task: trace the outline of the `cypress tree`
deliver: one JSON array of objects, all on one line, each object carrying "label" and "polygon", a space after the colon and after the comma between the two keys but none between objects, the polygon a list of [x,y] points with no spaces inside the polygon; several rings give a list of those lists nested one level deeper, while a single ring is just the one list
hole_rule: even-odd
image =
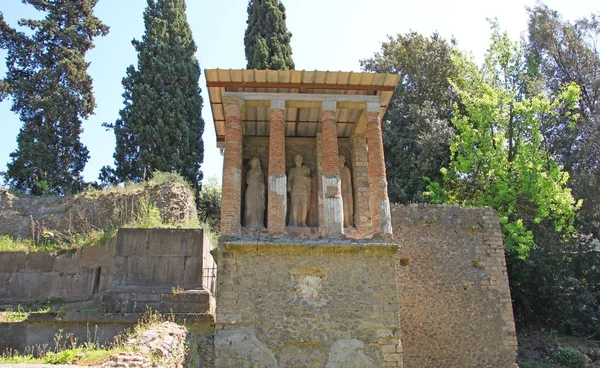
[{"label": "cypress tree", "polygon": [[278,0],[249,0],[248,7],[248,12],[247,27],[244,40],[247,63],[247,69],[262,69],[285,70],[294,69],[294,63],[291,57],[292,53],[290,42],[292,34],[287,30],[286,23],[285,6]]},{"label": "cypress tree", "polygon": [[200,75],[200,67],[195,56],[196,48],[186,16],[185,0],[148,0],[144,15],[145,31],[141,41],[133,40],[132,43],[138,53],[138,67],[129,66],[123,80],[125,105],[115,123],[103,125],[113,129],[116,137],[116,149],[114,155],[116,169],[102,168],[100,179],[105,182],[110,182],[130,180],[136,182],[150,178],[154,171],[176,172],[183,176],[199,191],[202,175],[200,167],[203,160],[203,148],[202,135],[205,123],[201,117],[202,100],[198,83]]},{"label": "cypress tree", "polygon": [[7,75],[0,83],[0,101],[8,97],[12,97],[12,111],[18,113],[23,124],[17,139],[18,149],[10,155],[12,159],[5,175],[6,182],[13,188],[37,194],[48,192],[60,194],[74,191],[81,187],[82,179],[80,175],[89,157],[87,148],[80,142],[82,120],[93,114],[95,104],[92,88],[92,79],[87,72],[89,64],[85,60],[85,55],[93,46],[93,38],[107,35],[109,28],[92,14],[98,0],[22,0],[48,15],[42,20],[23,19],[18,22],[19,26],[28,28],[34,32],[23,33],[11,28],[0,13],[0,47],[8,51],[6,61]]}]

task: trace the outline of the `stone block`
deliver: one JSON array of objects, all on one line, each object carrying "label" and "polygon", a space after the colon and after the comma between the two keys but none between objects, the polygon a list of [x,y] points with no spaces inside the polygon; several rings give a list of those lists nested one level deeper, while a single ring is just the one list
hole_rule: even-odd
[{"label": "stone block", "polygon": [[203,234],[201,229],[152,229],[148,231],[147,244],[144,255],[157,256],[201,256],[202,252],[202,248]]},{"label": "stone block", "polygon": [[126,229],[124,228],[119,230],[117,237],[117,243],[115,251],[115,256],[124,256],[135,255],[140,256],[144,255],[147,246],[148,236],[148,229]]},{"label": "stone block", "polygon": [[203,229],[120,229],[117,238],[117,244],[115,254],[119,256],[197,256],[202,255],[203,237]]},{"label": "stone block", "polygon": [[44,300],[52,296],[53,289],[52,287],[53,275],[49,273],[17,272],[18,273],[13,273],[10,279],[10,287],[9,298],[15,299],[21,301]]},{"label": "stone block", "polygon": [[127,284],[128,280],[127,275],[127,257],[119,256],[114,256],[113,281],[113,285],[123,285]]},{"label": "stone block", "polygon": [[47,252],[33,252],[27,254],[27,260],[25,272],[36,272],[34,273],[43,272],[50,272],[53,270],[55,258]]},{"label": "stone block", "polygon": [[127,263],[126,284],[142,286],[163,285],[172,286],[183,285],[184,257],[150,257],[128,256]]},{"label": "stone block", "polygon": [[203,282],[203,261],[201,256],[190,256],[185,258],[183,286],[193,286],[198,287],[202,286]]},{"label": "stone block", "polygon": [[71,252],[63,254],[58,255],[54,260],[53,271],[58,273],[75,274],[81,270],[80,250],[76,252]]},{"label": "stone block", "polygon": [[27,254],[23,252],[0,252],[0,264],[2,268],[2,272],[12,273],[13,272],[22,271],[26,269],[27,265]]},{"label": "stone block", "polygon": [[82,298],[87,296],[91,296],[94,282],[95,270],[91,269],[82,269],[78,273],[70,274],[60,274],[55,271],[52,275],[53,281],[50,293],[53,297],[60,298],[78,297]]},{"label": "stone block", "polygon": [[87,267],[94,268],[102,264],[105,258],[112,259],[113,253],[104,245],[96,245],[89,247],[85,247],[80,251],[79,260],[81,267]]}]

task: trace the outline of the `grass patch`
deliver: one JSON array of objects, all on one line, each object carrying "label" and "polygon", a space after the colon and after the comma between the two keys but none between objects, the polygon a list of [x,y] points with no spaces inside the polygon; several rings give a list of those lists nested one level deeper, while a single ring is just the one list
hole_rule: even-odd
[{"label": "grass patch", "polygon": [[29,311],[25,311],[23,307],[20,304],[17,308],[17,311],[14,311],[10,308],[3,312],[0,312],[0,322],[20,322],[25,321],[28,317],[30,313]]},{"label": "grass patch", "polygon": [[35,241],[31,238],[21,239],[5,235],[0,235],[0,252],[24,252],[55,251],[63,251],[74,250],[97,244],[103,244],[116,236],[117,229],[113,227],[91,231],[85,234],[76,234],[70,237],[64,236],[48,231],[43,234],[39,241]]},{"label": "grass patch", "polygon": [[0,252],[28,252],[35,248],[35,245],[32,239],[17,239],[7,235],[0,235]]}]

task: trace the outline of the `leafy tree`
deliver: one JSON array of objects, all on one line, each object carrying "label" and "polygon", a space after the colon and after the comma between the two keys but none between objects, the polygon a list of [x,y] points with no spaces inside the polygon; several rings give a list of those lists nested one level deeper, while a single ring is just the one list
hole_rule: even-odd
[{"label": "leafy tree", "polygon": [[87,149],[80,141],[82,119],[88,118],[94,111],[95,103],[92,91],[92,79],[87,72],[89,63],[85,61],[85,55],[93,46],[93,38],[107,35],[109,28],[92,14],[98,0],[56,0],[50,1],[22,0],[47,15],[43,20],[21,19],[18,26],[29,28],[32,32],[21,32],[9,27],[0,12],[0,47],[8,51],[6,62],[8,71],[5,78],[0,83],[0,101],[8,97],[12,97],[12,111],[18,113],[23,124],[17,138],[18,148],[11,154],[12,162],[8,163],[5,178],[9,185],[19,190],[40,194],[47,191],[60,194],[80,189],[82,181],[80,174],[89,158]]},{"label": "leafy tree", "polygon": [[456,78],[456,69],[450,57],[456,42],[448,42],[435,33],[429,39],[415,32],[407,34],[389,38],[382,46],[382,50],[371,58],[360,61],[364,70],[370,72],[400,74],[400,82],[391,100],[382,122],[389,195],[392,202],[400,203],[421,202],[427,200],[421,196],[427,185],[424,177],[440,179],[440,169],[449,163],[449,145],[454,132],[449,122],[454,113],[454,104],[458,97],[449,82],[449,78]]},{"label": "leafy tree", "polygon": [[556,98],[552,99],[542,94],[531,95],[527,93],[529,76],[523,54],[523,44],[511,42],[506,33],[501,33],[497,24],[492,24],[492,43],[481,69],[463,56],[456,55],[455,62],[460,71],[459,76],[454,85],[461,98],[465,111],[457,114],[451,121],[458,131],[451,144],[452,157],[448,168],[442,170],[443,177],[441,182],[431,182],[429,189],[434,202],[448,202],[474,206],[488,206],[496,209],[499,213],[503,231],[504,244],[523,259],[535,245],[532,227],[543,222],[550,223],[550,230],[563,234],[573,233],[573,221],[579,204],[576,204],[567,185],[568,175],[544,148],[540,127],[543,121],[556,119],[560,110],[565,117],[574,107],[580,92],[575,84],[566,85]]},{"label": "leafy tree", "polygon": [[123,97],[125,106],[120,112],[120,118],[113,124],[103,124],[108,128],[114,129],[116,140],[116,150],[114,154],[116,169],[105,167],[101,171],[100,180],[104,182],[132,181],[137,182],[150,178],[154,171],[175,172],[181,174],[198,191],[202,177],[200,166],[203,160],[203,146],[202,137],[204,122],[201,116],[202,100],[198,83],[200,72],[199,64],[195,57],[196,47],[185,15],[185,0],[148,0],[144,15],[145,33],[141,41],[133,40],[132,43],[138,53],[138,68],[128,67],[123,83],[124,89]]},{"label": "leafy tree", "polygon": [[287,30],[286,23],[285,7],[280,0],[249,0],[247,26],[244,39],[245,51],[247,62],[247,69],[264,69],[283,70],[294,69],[294,63],[291,57],[292,53],[290,42],[292,34]]},{"label": "leafy tree", "polygon": [[220,230],[221,206],[221,195],[222,197],[221,187],[218,182],[216,177],[210,177],[207,183],[203,185],[198,197],[197,204],[198,214],[199,220],[208,225],[212,231],[218,233]]},{"label": "leafy tree", "polygon": [[[579,118],[573,130],[564,120],[558,124],[544,126],[543,130],[549,149],[553,151],[572,175],[572,184],[575,194],[584,199],[582,216],[590,218],[587,222],[597,222],[600,211],[600,196],[597,195],[600,182],[600,54],[597,43],[600,36],[600,22],[596,15],[592,14],[589,19],[584,18],[572,23],[564,21],[557,12],[544,5],[539,5],[529,9],[529,35],[528,54],[531,67],[539,70],[545,78],[545,86],[550,94],[557,95],[564,84],[575,82],[581,89],[581,97],[578,103]],[[599,239],[598,229],[594,229]]]},{"label": "leafy tree", "polygon": [[526,260],[517,262],[509,256],[508,261],[515,312],[519,322],[530,324],[541,324],[569,333],[597,337],[600,330],[600,230],[600,198],[597,187],[600,183],[599,156],[600,130],[598,124],[598,100],[600,96],[600,58],[596,44],[600,31],[600,27],[595,15],[570,23],[561,19],[560,14],[543,5],[539,5],[529,10],[529,37],[526,51],[529,73],[542,75],[537,89],[555,98],[561,94],[564,84],[577,83],[581,89],[581,97],[577,105],[578,118],[574,126],[572,117],[559,111],[555,119],[545,119],[540,125],[545,147],[570,173],[570,184],[576,197],[583,199],[583,205],[575,220],[575,226],[579,233],[578,237],[564,241],[548,228],[549,224],[544,221],[532,227],[536,245]]}]

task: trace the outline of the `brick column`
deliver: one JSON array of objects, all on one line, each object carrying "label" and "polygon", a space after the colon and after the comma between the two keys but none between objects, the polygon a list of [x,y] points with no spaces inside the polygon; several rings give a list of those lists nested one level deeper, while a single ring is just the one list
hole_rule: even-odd
[{"label": "brick column", "polygon": [[322,238],[326,235],[324,223],[323,207],[323,191],[319,188],[322,188],[322,172],[323,174],[322,165],[322,133],[318,132],[320,133],[316,133],[316,176],[317,188],[315,188],[317,191],[317,205],[318,215],[319,233]]},{"label": "brick column", "polygon": [[369,177],[367,142],[366,134],[357,134],[351,138],[352,172],[354,203],[355,225],[361,237],[367,237],[372,235],[373,231],[371,220]]},{"label": "brick column", "polygon": [[344,234],[343,223],[343,206],[341,192],[341,184],[338,155],[339,156],[337,132],[336,119],[336,105],[335,101],[324,101],[322,105],[321,122],[322,120],[322,181],[321,188],[323,195],[323,216],[325,232],[325,236],[334,236]]},{"label": "brick column", "polygon": [[274,235],[279,235],[285,233],[287,206],[287,180],[285,170],[285,123],[284,119],[285,101],[281,100],[271,100],[271,112],[269,136],[268,193],[268,209],[267,213],[268,229],[269,234]]},{"label": "brick column", "polygon": [[240,236],[241,206],[242,174],[242,137],[241,110],[242,100],[238,98],[223,98],[226,119],[222,187],[221,218],[221,234],[225,236]]},{"label": "brick column", "polygon": [[387,190],[387,184],[380,116],[380,108],[379,103],[367,103],[367,131],[368,157],[370,196],[373,230],[374,235],[392,235],[392,231],[390,207]]}]

